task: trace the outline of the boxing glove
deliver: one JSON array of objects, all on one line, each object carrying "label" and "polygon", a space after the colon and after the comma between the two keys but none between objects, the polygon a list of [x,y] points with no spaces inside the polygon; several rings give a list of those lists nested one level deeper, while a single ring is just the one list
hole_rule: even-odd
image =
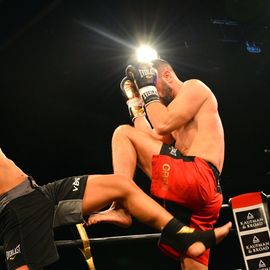
[{"label": "boxing glove", "polygon": [[120,84],[120,88],[122,92],[122,94],[126,102],[131,120],[134,122],[137,117],[145,116],[144,103],[133,81],[127,77],[124,77],[121,82]]},{"label": "boxing glove", "polygon": [[140,63],[136,66],[128,65],[126,69],[126,74],[129,79],[133,80],[139,90],[140,95],[142,98],[144,102],[145,106],[149,105],[150,103],[160,101],[160,99],[156,88],[157,72],[152,66],[152,63]]}]

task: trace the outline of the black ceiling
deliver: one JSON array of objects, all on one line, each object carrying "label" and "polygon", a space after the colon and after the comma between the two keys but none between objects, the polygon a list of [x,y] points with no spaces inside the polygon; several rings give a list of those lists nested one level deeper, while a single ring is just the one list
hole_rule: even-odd
[{"label": "black ceiling", "polygon": [[[89,1],[4,0],[0,2],[0,37],[1,147],[18,165],[44,183],[60,177],[77,174],[92,173],[111,173],[111,157],[110,142],[113,131],[118,125],[129,122],[127,110],[119,90],[119,83],[124,74],[124,69],[140,41],[151,42],[158,50],[160,55],[172,63],[181,79],[198,78],[206,82],[217,96],[226,136],[226,157],[223,175],[223,184],[226,197],[247,191],[264,190],[269,193],[270,156],[264,150],[270,148],[270,135],[269,120],[270,112],[269,99],[270,41],[270,8],[269,1],[232,0],[212,1],[179,0],[175,1]],[[260,54],[252,54],[246,51],[245,41],[252,41],[263,50]]]}]

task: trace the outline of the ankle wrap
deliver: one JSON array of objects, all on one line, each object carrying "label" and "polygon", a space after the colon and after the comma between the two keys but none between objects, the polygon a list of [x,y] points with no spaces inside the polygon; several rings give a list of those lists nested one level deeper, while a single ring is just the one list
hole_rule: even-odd
[{"label": "ankle wrap", "polygon": [[189,247],[196,242],[202,242],[207,249],[216,244],[215,235],[213,230],[205,231],[195,231],[191,228],[183,225],[184,224],[180,222],[174,218],[165,226],[161,234],[159,241],[159,245],[164,252],[164,246],[169,246],[169,249],[173,249],[176,253],[180,253],[184,255]]}]

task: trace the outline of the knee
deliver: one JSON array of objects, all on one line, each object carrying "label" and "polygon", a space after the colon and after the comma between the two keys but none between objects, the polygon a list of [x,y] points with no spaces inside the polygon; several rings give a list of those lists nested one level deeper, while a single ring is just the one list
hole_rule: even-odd
[{"label": "knee", "polygon": [[130,178],[124,175],[120,174],[114,174],[115,182],[119,183],[117,184],[123,187],[119,187],[122,189],[128,189],[128,187],[132,186],[134,183],[134,181]]},{"label": "knee", "polygon": [[137,187],[133,180],[123,175],[119,174],[114,174],[114,179],[115,177],[114,184],[115,185],[116,185],[118,190],[119,190],[122,196],[127,196],[129,193],[134,191]]},{"label": "knee", "polygon": [[117,127],[114,131],[113,136],[113,138],[120,137],[128,137],[128,136],[134,129],[135,128],[131,126],[126,124],[127,125],[121,125]]},{"label": "knee", "polygon": [[29,270],[29,267],[27,265],[23,265],[23,266],[16,268],[16,270]]}]

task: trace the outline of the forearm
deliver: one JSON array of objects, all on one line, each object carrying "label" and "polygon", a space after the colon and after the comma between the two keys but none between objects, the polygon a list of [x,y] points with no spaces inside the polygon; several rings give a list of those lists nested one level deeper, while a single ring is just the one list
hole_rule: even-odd
[{"label": "forearm", "polygon": [[174,129],[170,127],[170,120],[169,113],[167,107],[162,104],[159,102],[152,102],[154,103],[150,103],[146,108],[146,111],[149,119],[153,127],[156,131],[157,134],[162,135],[167,135],[171,133]]},{"label": "forearm", "polygon": [[150,135],[156,139],[163,142],[167,144],[171,144],[175,141],[171,134],[168,134],[164,136],[160,135],[157,134],[156,130],[152,128],[150,124],[147,120],[146,117],[138,117],[134,122],[134,127],[139,130],[144,132]]}]

